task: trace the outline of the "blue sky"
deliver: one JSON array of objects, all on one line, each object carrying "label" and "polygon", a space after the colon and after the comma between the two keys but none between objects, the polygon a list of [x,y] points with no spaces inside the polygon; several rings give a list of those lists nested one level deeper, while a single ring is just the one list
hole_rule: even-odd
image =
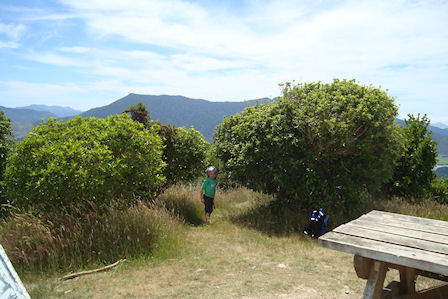
[{"label": "blue sky", "polygon": [[215,101],[237,101],[278,96],[281,90],[278,84],[286,81],[307,82],[320,80],[327,82],[335,78],[355,78],[361,83],[386,89],[397,98],[401,118],[408,113],[427,113],[433,121],[448,121],[448,1],[320,1],[316,0],[292,1],[185,1],[87,0],[35,1],[1,0],[0,8],[0,105],[10,107],[38,104],[69,106],[82,110],[108,104],[130,93],[153,94],[176,94]]}]

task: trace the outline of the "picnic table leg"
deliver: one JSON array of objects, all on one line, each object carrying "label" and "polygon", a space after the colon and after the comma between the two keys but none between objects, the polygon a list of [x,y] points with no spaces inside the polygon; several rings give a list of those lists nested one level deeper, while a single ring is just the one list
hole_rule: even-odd
[{"label": "picnic table leg", "polygon": [[399,269],[400,279],[400,290],[402,294],[411,294],[415,293],[415,280],[416,276],[415,273],[415,269],[405,267]]},{"label": "picnic table leg", "polygon": [[373,261],[370,271],[369,277],[365,288],[363,296],[364,299],[375,299],[380,298],[381,294],[382,294],[383,286],[387,270],[387,268],[384,262],[377,261]]}]

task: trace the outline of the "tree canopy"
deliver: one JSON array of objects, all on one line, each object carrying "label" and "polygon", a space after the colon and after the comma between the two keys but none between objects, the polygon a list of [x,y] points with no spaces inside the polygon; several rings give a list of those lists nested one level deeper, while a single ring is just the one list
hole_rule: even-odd
[{"label": "tree canopy", "polygon": [[407,119],[405,119],[406,126],[403,128],[404,144],[404,148],[393,176],[389,184],[389,188],[392,194],[410,199],[421,198],[430,187],[431,183],[435,176],[433,170],[437,163],[437,142],[433,141],[431,137],[431,133],[428,129],[430,121],[426,115],[422,117],[409,114]]},{"label": "tree canopy", "polygon": [[282,97],[276,102],[246,108],[242,113],[224,119],[214,132],[218,157],[225,162],[225,168],[237,182],[260,191],[278,195],[279,200],[325,206],[351,208],[359,202],[359,197],[362,191],[376,189],[390,178],[401,149],[400,132],[395,122],[397,108],[393,99],[380,89],[358,84],[353,80],[335,80],[331,84],[325,84],[320,82],[294,85],[288,82],[284,85]]}]

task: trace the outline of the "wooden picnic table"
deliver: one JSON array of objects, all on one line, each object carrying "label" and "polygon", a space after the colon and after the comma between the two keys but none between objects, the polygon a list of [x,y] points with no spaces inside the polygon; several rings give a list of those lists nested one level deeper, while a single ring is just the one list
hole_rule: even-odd
[{"label": "wooden picnic table", "polygon": [[[424,276],[443,281],[448,282],[448,222],[373,210],[357,219],[342,225],[322,236],[317,240],[320,246],[354,254],[354,267],[358,277],[368,280],[362,298],[448,298],[448,284],[423,290],[415,291],[415,280],[418,275]],[[389,268],[398,269],[401,281],[393,281],[387,287],[383,288],[385,276]]]}]

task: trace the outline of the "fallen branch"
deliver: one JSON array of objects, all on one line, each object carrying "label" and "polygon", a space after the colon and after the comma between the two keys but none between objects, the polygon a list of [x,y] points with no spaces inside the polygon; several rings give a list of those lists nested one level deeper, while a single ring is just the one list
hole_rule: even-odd
[{"label": "fallen branch", "polygon": [[63,280],[67,280],[72,279],[77,277],[91,274],[108,270],[116,266],[125,261],[126,261],[126,259],[122,259],[110,265],[100,268],[92,270],[79,272],[67,275],[62,278]]}]

